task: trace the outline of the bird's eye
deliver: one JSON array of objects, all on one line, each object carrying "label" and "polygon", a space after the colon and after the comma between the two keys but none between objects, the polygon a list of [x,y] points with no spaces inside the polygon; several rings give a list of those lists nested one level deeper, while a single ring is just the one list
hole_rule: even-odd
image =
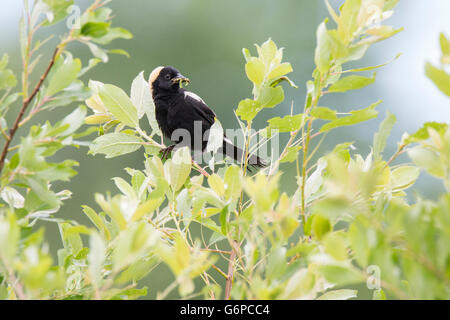
[{"label": "bird's eye", "polygon": [[170,74],[166,74],[165,77],[166,80],[170,80],[171,76]]}]

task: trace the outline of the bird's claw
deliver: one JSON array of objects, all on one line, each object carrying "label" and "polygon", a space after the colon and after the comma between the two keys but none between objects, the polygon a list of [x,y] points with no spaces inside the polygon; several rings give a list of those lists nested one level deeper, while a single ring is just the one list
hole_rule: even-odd
[{"label": "bird's claw", "polygon": [[162,158],[161,156],[162,160],[168,159],[167,158],[170,153],[171,153],[175,146],[176,145],[173,145],[169,146],[160,150],[160,153],[162,153]]}]

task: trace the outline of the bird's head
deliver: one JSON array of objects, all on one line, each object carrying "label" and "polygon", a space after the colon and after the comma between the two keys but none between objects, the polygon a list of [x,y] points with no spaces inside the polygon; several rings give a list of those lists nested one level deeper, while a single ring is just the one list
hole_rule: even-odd
[{"label": "bird's head", "polygon": [[150,90],[154,96],[159,93],[167,92],[168,93],[177,92],[181,86],[189,83],[189,79],[184,76],[176,69],[170,66],[161,66],[154,69],[151,73],[149,79]]}]

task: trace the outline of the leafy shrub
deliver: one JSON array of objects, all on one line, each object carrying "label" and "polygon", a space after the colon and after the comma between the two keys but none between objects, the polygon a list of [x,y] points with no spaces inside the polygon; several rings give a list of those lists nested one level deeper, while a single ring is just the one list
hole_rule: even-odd
[{"label": "leafy shrub", "polygon": [[[357,296],[356,285],[366,282],[375,299],[398,298],[448,299],[450,295],[450,129],[447,123],[427,123],[414,134],[405,134],[393,155],[385,161],[384,150],[396,117],[388,112],[373,140],[371,152],[366,155],[355,154],[350,142],[336,145],[333,151],[320,157],[314,164],[311,160],[327,133],[338,127],[354,125],[377,117],[379,101],[346,114],[320,104],[321,97],[363,88],[375,82],[376,74],[360,75],[385,65],[346,70],[346,63],[361,59],[372,44],[391,37],[401,30],[382,24],[392,13],[396,0],[373,1],[347,0],[337,12],[325,1],[334,23],[325,20],[317,29],[316,68],[306,85],[307,91],[303,112],[268,119],[268,126],[257,131],[257,148],[279,133],[290,137],[278,158],[272,159],[270,167],[254,174],[248,173],[246,160],[240,165],[228,163],[204,168],[193,160],[188,149],[180,148],[164,163],[158,155],[163,146],[152,138],[160,133],[155,121],[154,108],[148,85],[142,72],[132,81],[130,95],[115,85],[91,80],[87,86],[78,78],[99,62],[107,62],[109,53],[127,53],[121,50],[107,50],[102,47],[116,38],[130,38],[131,34],[124,29],[111,26],[111,10],[104,6],[106,1],[97,0],[82,14],[78,28],[73,27],[56,48],[47,68],[32,90],[29,79],[38,60],[32,60],[45,41],[32,41],[36,30],[63,20],[72,1],[36,0],[31,10],[31,20],[21,19],[21,38],[23,70],[21,91],[14,92],[17,81],[14,72],[7,68],[8,56],[4,55],[0,62],[0,125],[5,142],[0,161],[2,206],[0,210],[0,297],[10,299],[133,299],[147,295],[147,288],[139,288],[139,282],[161,263],[167,264],[175,279],[157,297],[166,299],[176,288],[181,298],[286,299],[349,299]],[[110,158],[133,152],[144,155],[145,170],[126,168],[130,179],[113,178],[120,194],[95,194],[97,208],[83,206],[82,210],[93,223],[88,226],[56,217],[60,206],[71,194],[69,190],[54,190],[51,181],[70,181],[77,163],[69,159],[55,164],[47,159],[65,147],[85,145],[87,137],[95,131],[99,134],[89,145],[91,155],[102,154]],[[284,100],[283,84],[297,86],[286,76],[294,70],[288,62],[283,62],[283,51],[270,39],[256,47],[256,56],[244,48],[246,74],[253,85],[252,97],[241,100],[236,110],[247,154],[254,151],[252,121],[267,108],[274,108]],[[413,186],[422,170],[442,181],[446,190],[437,201],[418,199],[413,203],[407,202],[405,190]],[[12,147],[17,130],[37,113],[73,103],[80,102],[79,106],[56,124],[35,125]],[[58,225],[63,243],[56,264],[49,253],[44,229],[34,230],[36,220],[50,220]],[[448,40],[441,34],[442,69],[426,64],[426,73],[447,96],[449,77],[444,68],[449,62]],[[295,162],[297,188],[289,194],[279,192],[280,163]],[[65,48],[74,40],[86,44],[95,57],[85,66]],[[15,121],[8,125],[4,116],[20,97],[23,103]],[[412,162],[394,164],[402,153],[407,153]],[[139,125],[144,121],[150,122],[152,132],[148,133]],[[229,266],[224,270],[218,266],[225,261]],[[323,138],[312,148],[315,137]],[[315,133],[312,125],[322,125]],[[84,122],[91,126],[81,129]]]}]

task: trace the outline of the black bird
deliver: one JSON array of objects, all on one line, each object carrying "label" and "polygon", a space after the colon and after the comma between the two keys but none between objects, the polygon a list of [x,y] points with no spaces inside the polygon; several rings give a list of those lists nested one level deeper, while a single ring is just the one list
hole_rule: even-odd
[{"label": "black bird", "polygon": [[[193,150],[201,149],[202,151],[206,148],[209,135],[209,130],[215,121],[216,115],[200,97],[193,93],[182,88],[183,84],[189,83],[189,79],[185,77],[175,68],[169,66],[165,67],[161,66],[154,69],[150,75],[149,79],[149,83],[155,106],[155,113],[158,124],[164,136],[174,142],[175,144],[163,149],[163,158],[167,156],[176,145],[187,145]],[[244,151],[238,147],[234,146],[230,140],[224,136],[223,146],[220,151],[224,154],[240,162],[243,158]],[[259,157],[255,155],[250,155],[248,163],[251,167],[262,168],[266,166],[265,162]],[[191,139],[184,139],[183,131],[189,133]]]}]

